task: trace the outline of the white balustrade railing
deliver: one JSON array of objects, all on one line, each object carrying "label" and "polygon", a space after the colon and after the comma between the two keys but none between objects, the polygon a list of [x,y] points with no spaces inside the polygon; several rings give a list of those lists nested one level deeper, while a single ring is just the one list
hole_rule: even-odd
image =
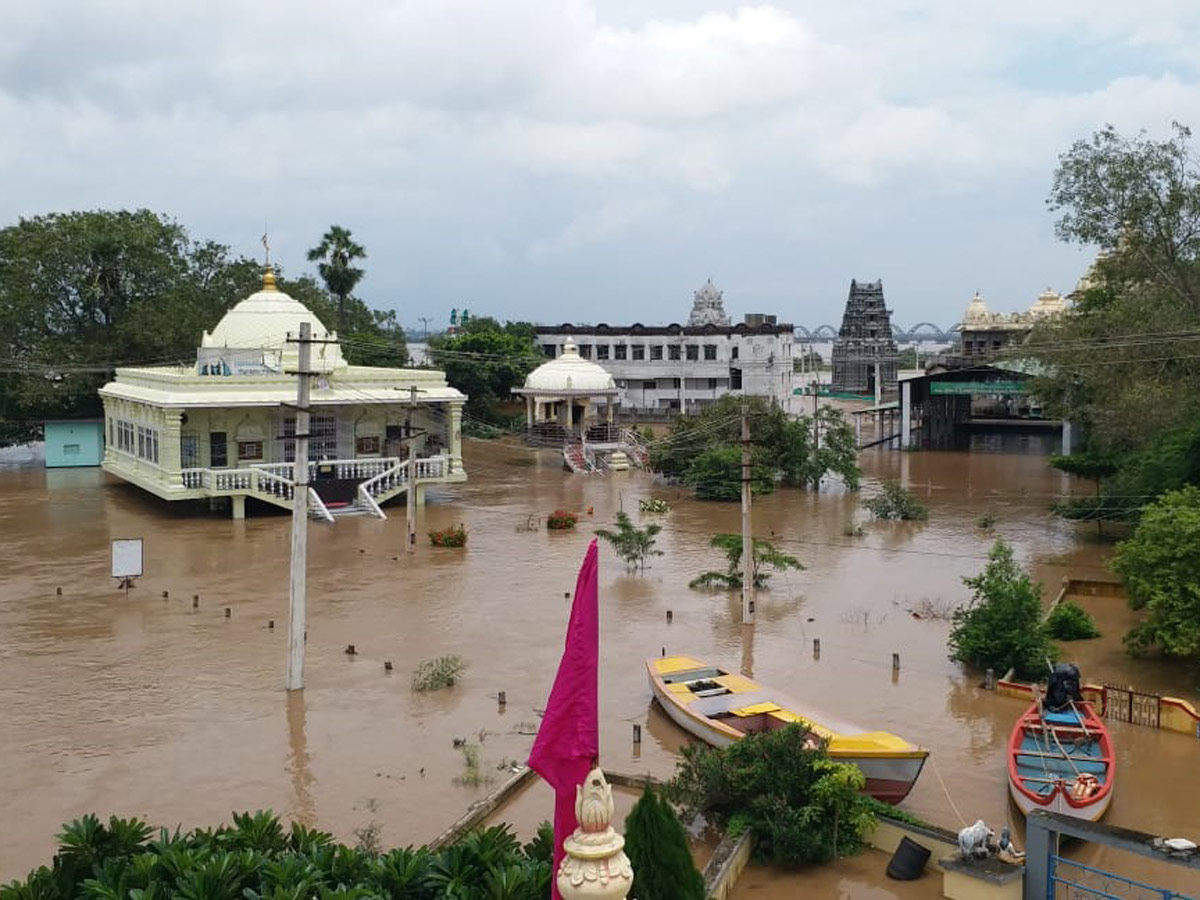
[{"label": "white balustrade railing", "polygon": [[359,493],[374,498],[387,494],[408,484],[410,461],[401,462],[397,460],[394,466],[359,484]]},{"label": "white balustrade railing", "polygon": [[334,522],[334,518],[315,489],[310,487],[309,492],[310,515],[314,514],[318,517],[330,523]]},{"label": "white balustrade railing", "polygon": [[[309,462],[309,480],[315,480],[317,465],[333,465],[337,479],[362,480],[359,487],[373,500],[406,487],[411,477],[420,480],[438,480],[451,473],[451,460],[447,455],[403,461],[395,457]],[[180,472],[181,485],[188,489],[202,489],[215,493],[259,492],[289,502],[294,496],[294,463],[254,464],[248,468],[234,469],[188,468]]]},{"label": "white balustrade railing", "polygon": [[197,468],[182,470],[181,475],[182,484],[185,488],[194,489],[198,489],[207,487],[207,481],[210,470]]},{"label": "white balustrade railing", "polygon": [[378,518],[383,519],[388,518],[375,499],[365,487],[366,482],[359,484],[358,493],[361,505]]},{"label": "white balustrade railing", "polygon": [[269,494],[281,500],[292,501],[295,494],[295,482],[288,478],[283,477],[261,469],[256,469],[258,492]]}]

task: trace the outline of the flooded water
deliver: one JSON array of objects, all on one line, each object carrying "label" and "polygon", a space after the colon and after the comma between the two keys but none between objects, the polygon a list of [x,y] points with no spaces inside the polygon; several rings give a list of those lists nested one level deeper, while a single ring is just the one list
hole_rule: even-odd
[{"label": "flooded water", "polygon": [[[931,748],[933,756],[905,807],[947,828],[983,818],[997,827],[1021,817],[1008,806],[1003,745],[1022,704],[984,691],[945,657],[948,622],[936,616],[967,597],[960,578],[980,571],[996,534],[1010,540],[1052,597],[1064,575],[1102,577],[1110,545],[1046,512],[1068,483],[1029,452],[924,453],[868,452],[862,459],[869,478],[899,477],[932,509],[928,523],[870,524],[856,495],[783,490],[755,502],[755,532],[803,560],[807,570],[777,576],[759,597],[757,625],[743,629],[738,596],[692,591],[686,582],[723,561],[707,544],[713,533],[740,531],[738,505],[700,503],[637,472],[594,477],[565,474],[555,454],[473,442],[466,449],[469,484],[434,493],[419,515],[417,551],[406,554],[403,508],[384,521],[360,517],[311,526],[306,690],[284,692],[290,518],[264,511],[243,521],[169,506],[91,470],[0,469],[0,796],[5,797],[5,827],[0,830],[0,881],[49,860],[59,824],[87,812],[143,816],[156,824],[212,825],[241,809],[268,808],[353,841],[355,830],[376,822],[386,845],[428,841],[506,776],[502,766],[526,758],[559,657],[574,579],[592,530],[649,495],[670,500],[656,558],[644,577],[627,575],[606,546],[601,546],[601,742],[605,768],[669,777],[684,735],[651,705],[642,660],[663,651],[692,653],[735,668],[868,727],[889,729]],[[1156,833],[1195,835],[1200,740],[1133,726],[1114,725],[1120,778],[1107,822]],[[1096,603],[1104,638],[1086,651],[1085,679],[1131,683],[1197,701],[1198,672],[1129,661],[1118,649],[1128,611]],[[833,897],[918,897],[865,880],[886,863],[869,856],[811,876]],[[470,665],[457,686],[428,696],[410,691],[410,674],[421,659],[459,653]],[[108,575],[111,539],[144,537],[146,572],[126,598]],[[753,869],[738,897],[794,897],[793,885],[776,873]],[[574,534],[525,530],[526,521],[557,509],[590,510]],[[1080,847],[1085,859],[1179,884],[1179,874]],[[462,522],[471,536],[466,550],[431,549],[424,532]],[[526,832],[551,811],[529,791],[512,810]],[[470,783],[455,738],[479,745],[481,784]],[[641,746],[630,740],[634,723],[644,726]],[[996,519],[990,532],[976,525],[985,513]]]}]

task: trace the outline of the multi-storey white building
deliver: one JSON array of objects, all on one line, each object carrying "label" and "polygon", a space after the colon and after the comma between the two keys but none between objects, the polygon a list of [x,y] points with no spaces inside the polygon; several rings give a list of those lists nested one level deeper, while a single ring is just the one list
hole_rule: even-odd
[{"label": "multi-storey white building", "polygon": [[617,411],[660,413],[671,411],[694,412],[725,394],[768,397],[788,410],[793,390],[793,325],[778,323],[775,315],[747,314],[742,323],[733,326],[723,310],[723,294],[709,281],[696,293],[688,324],[612,326],[607,324],[542,326],[536,328],[538,342],[546,356],[558,358],[568,340],[574,341],[580,357],[594,361],[612,375],[618,388]]}]

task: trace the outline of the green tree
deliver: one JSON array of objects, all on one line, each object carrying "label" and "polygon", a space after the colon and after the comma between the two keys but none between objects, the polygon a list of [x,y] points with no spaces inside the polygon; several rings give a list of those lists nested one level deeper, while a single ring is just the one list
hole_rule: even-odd
[{"label": "green tree", "polygon": [[1064,600],[1055,605],[1046,619],[1045,625],[1048,635],[1055,640],[1064,641],[1084,640],[1099,637],[1100,632],[1091,615],[1074,601]]},{"label": "green tree", "polygon": [[866,778],[856,766],[832,761],[823,746],[801,725],[792,724],[780,729],[749,735],[727,747],[717,748],[697,743],[685,746],[668,792],[691,814],[698,814],[734,830],[751,830],[757,838],[756,854],[766,860],[793,865],[824,862],[861,851],[866,833],[876,824],[872,803],[861,793]]},{"label": "green tree", "polygon": [[1060,157],[1047,205],[1059,215],[1056,226],[1060,239],[1102,249],[1077,296],[1073,313],[1039,325],[1021,351],[1045,363],[1045,374],[1036,380],[1035,389],[1051,411],[1083,426],[1094,454],[1117,454],[1143,449],[1164,431],[1195,421],[1200,411],[1200,359],[1188,351],[1188,336],[1200,327],[1200,173],[1188,128],[1176,124],[1168,139],[1126,138],[1109,126],[1076,143]]},{"label": "green tree", "polygon": [[511,389],[522,384],[526,375],[545,359],[528,332],[526,323],[511,323],[501,326],[488,316],[471,320],[466,331],[460,335],[431,337],[429,342],[431,356],[435,366],[444,371],[450,384],[467,394],[466,412],[472,416],[489,421],[499,421],[501,417],[499,408],[512,402]]},{"label": "green tree", "polygon": [[[725,571],[708,571],[701,574],[688,583],[690,588],[715,587],[732,590],[742,588],[744,577],[742,568],[743,548],[741,535],[729,534],[716,534],[710,541],[710,546],[721,550],[726,554],[727,564]],[[766,588],[772,571],[801,570],[805,568],[798,559],[779,550],[772,543],[753,538],[752,547],[755,561],[754,586],[758,588]]]},{"label": "green tree", "polygon": [[1184,659],[1200,659],[1200,551],[1200,488],[1191,485],[1168,493],[1144,509],[1134,534],[1118,546],[1112,566],[1123,579],[1133,608],[1146,610],[1146,618],[1126,635],[1125,643],[1133,653],[1159,648],[1166,656]]},{"label": "green tree", "polygon": [[954,610],[948,642],[950,659],[982,669],[992,669],[998,673],[1006,673],[1011,667],[1019,678],[1035,677],[1045,671],[1046,660],[1055,658],[1057,653],[1042,622],[1041,586],[1033,581],[1016,563],[1011,545],[998,538],[989,553],[988,563],[979,575],[963,578],[964,584],[972,590],[971,602]]},{"label": "green tree", "polygon": [[669,803],[647,784],[642,795],[632,808],[625,824],[625,849],[634,870],[634,884],[629,896],[644,900],[705,900],[704,881],[693,862],[686,832]]},{"label": "green tree", "polygon": [[318,271],[328,290],[337,300],[336,328],[339,335],[347,333],[347,322],[345,311],[347,299],[364,275],[364,270],[351,264],[356,260],[366,258],[366,250],[353,240],[351,231],[339,225],[333,225],[323,236],[319,244],[308,251],[307,257],[310,262],[318,262]]},{"label": "green tree", "polygon": [[656,537],[662,530],[661,524],[652,523],[640,528],[633,524],[628,514],[621,510],[616,515],[616,530],[605,528],[596,529],[595,533],[611,544],[618,557],[622,559],[629,571],[644,572],[647,558],[651,556],[662,556],[663,552],[654,548]]},{"label": "green tree", "polygon": [[663,474],[698,486],[697,496],[703,499],[736,499],[740,494],[741,411],[744,401],[749,419],[757,491],[766,493],[769,481],[780,480],[785,484],[817,488],[827,475],[838,474],[852,490],[858,487],[860,475],[853,429],[838,410],[824,407],[816,414],[822,441],[819,448],[813,446],[813,419],[803,416],[793,418],[763,397],[740,397],[727,394],[695,415],[681,416],[673,423],[669,435],[651,447],[651,468]]}]

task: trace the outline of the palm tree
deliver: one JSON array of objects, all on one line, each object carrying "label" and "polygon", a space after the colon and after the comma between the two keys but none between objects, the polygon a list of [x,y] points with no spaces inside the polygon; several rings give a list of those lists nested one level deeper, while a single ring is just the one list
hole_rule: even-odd
[{"label": "palm tree", "polygon": [[365,249],[353,240],[350,230],[334,224],[324,235],[319,245],[309,250],[307,256],[309,262],[319,262],[318,271],[328,291],[338,299],[338,310],[337,330],[340,335],[344,328],[344,315],[345,301],[364,274],[364,270],[351,265],[351,261],[366,258]]}]

